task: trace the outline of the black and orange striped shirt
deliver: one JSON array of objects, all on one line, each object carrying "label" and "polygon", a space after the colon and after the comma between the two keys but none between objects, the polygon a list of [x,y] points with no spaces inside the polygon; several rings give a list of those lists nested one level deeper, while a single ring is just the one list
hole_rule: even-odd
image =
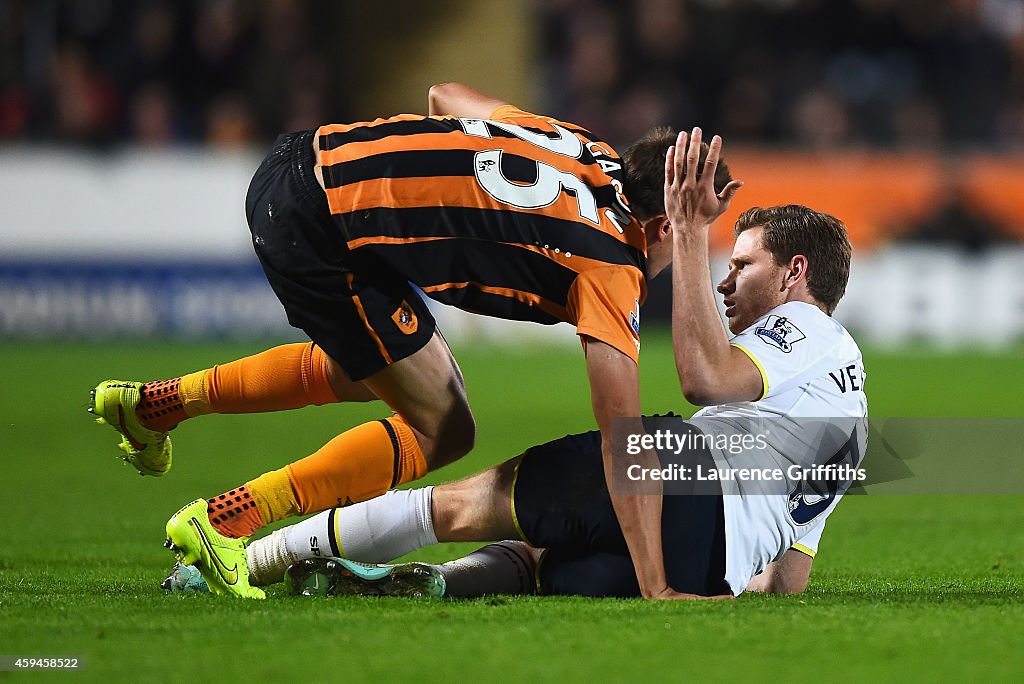
[{"label": "black and orange striped shirt", "polygon": [[351,252],[366,250],[389,263],[432,298],[483,315],[551,324],[564,321],[576,325],[578,334],[597,338],[635,359],[639,351],[639,306],[646,293],[645,237],[621,193],[622,161],[611,147],[581,127],[531,114],[505,104],[487,120],[405,115],[363,123],[327,125],[317,129],[318,157],[331,213],[344,224]]}]

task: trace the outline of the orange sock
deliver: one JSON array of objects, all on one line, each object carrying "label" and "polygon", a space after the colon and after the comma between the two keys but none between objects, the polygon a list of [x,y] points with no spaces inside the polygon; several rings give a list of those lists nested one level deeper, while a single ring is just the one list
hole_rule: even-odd
[{"label": "orange sock", "polygon": [[208,500],[208,514],[211,524],[223,535],[234,538],[249,536],[268,522],[287,518],[300,514],[294,491],[286,467],[278,470],[269,472],[235,489]]},{"label": "orange sock", "polygon": [[169,379],[171,380],[147,382],[140,389],[140,400],[135,409],[136,414],[143,426],[149,429],[164,432],[171,430],[188,417],[179,392],[180,378]]},{"label": "orange sock", "polygon": [[291,409],[338,402],[327,376],[328,358],[324,351],[312,343],[294,343],[273,348],[262,353],[169,380],[146,382],[140,390],[141,397],[135,413],[145,428],[167,432],[188,418],[211,413],[256,413]]},{"label": "orange sock", "polygon": [[277,521],[298,513],[308,514],[373,498],[396,486],[422,477],[429,471],[424,455],[410,427],[401,417],[395,417],[360,425],[336,437],[315,453],[286,467],[287,479],[277,476],[270,480],[259,478],[246,484],[254,496],[268,509],[262,512],[264,524]]},{"label": "orange sock", "polygon": [[211,413],[231,414],[269,412],[338,402],[327,376],[328,358],[324,351],[312,343],[294,343],[276,347],[255,355],[181,377],[180,392],[185,411],[189,417]]},{"label": "orange sock", "polygon": [[257,507],[247,486],[242,486],[208,500],[208,507],[207,512],[211,523],[221,534],[234,538],[248,536],[264,525]]}]

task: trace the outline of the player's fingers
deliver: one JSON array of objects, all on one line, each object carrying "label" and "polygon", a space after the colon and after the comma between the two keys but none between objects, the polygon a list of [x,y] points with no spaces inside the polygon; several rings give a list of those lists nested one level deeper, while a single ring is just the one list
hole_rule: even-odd
[{"label": "player's fingers", "polygon": [[722,146],[722,139],[719,135],[714,135],[709,146],[709,152],[705,162],[702,176],[703,182],[713,186],[713,181],[719,159]]},{"label": "player's fingers", "polygon": [[668,190],[673,183],[675,178],[675,145],[668,147],[666,151],[665,168],[665,189]]},{"label": "player's fingers", "polygon": [[677,136],[676,144],[673,152],[674,162],[674,169],[673,178],[676,183],[685,180],[685,158],[688,142],[688,137],[686,132],[680,132]]},{"label": "player's fingers", "polygon": [[686,154],[686,177],[683,183],[690,187],[695,187],[699,161],[701,138],[701,129],[698,127],[694,127],[690,137],[690,142]]},{"label": "player's fingers", "polygon": [[744,185],[744,181],[734,180],[728,183],[719,195],[719,198],[723,205],[727,207],[738,190]]}]

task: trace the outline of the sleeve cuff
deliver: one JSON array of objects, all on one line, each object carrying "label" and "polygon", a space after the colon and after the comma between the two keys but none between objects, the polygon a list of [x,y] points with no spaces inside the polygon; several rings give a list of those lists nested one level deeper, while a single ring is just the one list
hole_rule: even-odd
[{"label": "sleeve cuff", "polygon": [[498,107],[487,117],[491,120],[499,121],[504,119],[536,116],[517,107],[515,105],[506,103]]},{"label": "sleeve cuff", "polygon": [[765,370],[761,363],[757,359],[748,349],[738,344],[732,343],[730,346],[734,347],[744,353],[755,365],[761,376],[762,380],[763,390],[761,395],[757,400],[759,401],[763,399],[767,396],[769,389],[769,384],[767,375]]},{"label": "sleeve cuff", "polygon": [[792,549],[800,552],[808,556],[813,559],[816,555],[816,551],[813,550],[799,543],[796,543],[791,546]]}]

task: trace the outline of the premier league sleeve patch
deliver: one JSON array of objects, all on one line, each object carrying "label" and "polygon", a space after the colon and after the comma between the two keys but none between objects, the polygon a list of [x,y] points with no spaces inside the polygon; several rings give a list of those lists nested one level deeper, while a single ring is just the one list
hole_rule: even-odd
[{"label": "premier league sleeve patch", "polygon": [[763,325],[756,328],[754,334],[767,344],[776,347],[785,353],[790,353],[793,345],[807,337],[793,322],[786,317],[773,314],[766,319]]},{"label": "premier league sleeve patch", "polygon": [[639,302],[636,298],[634,301],[634,308],[629,315],[629,326],[633,336],[633,340],[638,354],[640,350],[640,306]]},{"label": "premier league sleeve patch", "polygon": [[634,309],[630,313],[629,319],[630,321],[630,327],[634,335],[639,339],[640,331],[640,306],[638,300],[634,300]]}]

